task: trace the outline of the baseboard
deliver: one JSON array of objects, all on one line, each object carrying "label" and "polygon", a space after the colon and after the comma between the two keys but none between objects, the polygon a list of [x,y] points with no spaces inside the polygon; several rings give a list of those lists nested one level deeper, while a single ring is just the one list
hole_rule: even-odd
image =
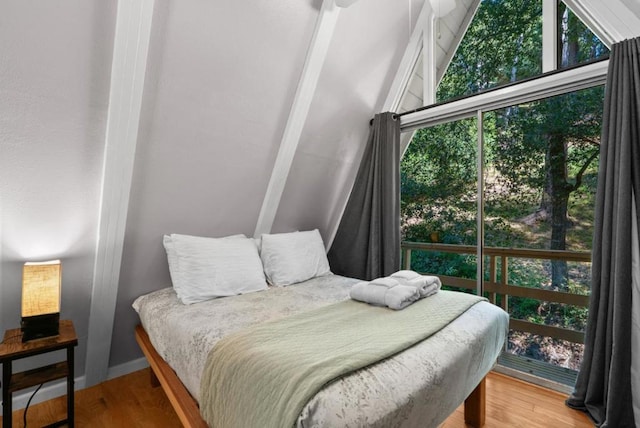
[{"label": "baseboard", "polygon": [[134,360],[118,365],[109,368],[107,374],[107,379],[105,380],[110,380],[149,367],[149,363],[145,357],[141,357],[141,358]]},{"label": "baseboard", "polygon": [[[32,405],[62,396],[66,395],[67,389],[66,381],[62,380],[45,384],[37,393],[32,400],[30,405]],[[13,394],[13,398],[12,407],[14,411],[25,408],[35,388],[29,388]],[[75,377],[75,390],[85,389],[85,376]]]},{"label": "baseboard", "polygon": [[[60,380],[61,381],[52,382],[44,385],[33,398],[30,405],[39,403],[65,395],[66,395],[66,381]],[[109,368],[107,374],[107,381],[148,367],[148,363],[145,357],[137,359],[115,366]],[[29,388],[13,395],[13,410],[24,409],[35,388]],[[85,375],[75,378],[75,391],[85,389]],[[0,408],[0,415],[2,411]]]}]

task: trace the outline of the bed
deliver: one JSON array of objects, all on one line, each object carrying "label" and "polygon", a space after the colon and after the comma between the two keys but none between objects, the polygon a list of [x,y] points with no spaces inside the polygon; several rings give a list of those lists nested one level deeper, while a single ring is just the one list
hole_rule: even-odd
[{"label": "bed", "polygon": [[[482,426],[484,419],[484,377],[493,366],[503,346],[508,328],[508,314],[486,301],[474,305],[447,326],[430,337],[391,357],[342,377],[326,385],[309,400],[296,421],[296,427],[329,426],[366,426],[375,427],[408,426],[436,427],[466,399],[465,418],[472,426]],[[247,327],[349,299],[349,289],[357,280],[334,275],[325,275],[287,287],[271,287],[263,291],[211,300],[192,305],[181,305],[172,288],[161,289],[138,298],[133,305],[143,324],[136,329],[136,338],[185,426],[207,426],[199,414],[198,407],[200,380],[208,353],[221,338]]]}]

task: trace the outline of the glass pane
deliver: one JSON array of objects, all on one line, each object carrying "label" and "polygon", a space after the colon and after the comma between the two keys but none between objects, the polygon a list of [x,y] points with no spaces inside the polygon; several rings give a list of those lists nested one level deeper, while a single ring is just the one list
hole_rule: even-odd
[{"label": "glass pane", "polygon": [[[401,208],[403,241],[425,243],[424,249],[411,251],[411,268],[419,272],[455,278],[451,280],[442,277],[444,285],[453,286],[464,291],[475,292],[477,272],[476,246],[477,240],[477,127],[475,118],[470,118],[417,130],[401,162]],[[468,245],[472,248],[459,248],[451,252],[438,244]]]},{"label": "glass pane", "polygon": [[536,326],[549,326],[581,332],[585,329],[590,281],[590,254],[592,242],[604,87],[597,87],[489,112],[484,115],[485,189],[485,253],[487,260],[485,290],[491,291],[494,284],[508,284],[513,294],[496,296],[496,301],[508,310],[512,319],[534,324],[529,332],[519,324],[520,331],[510,331],[508,347],[509,352],[575,370],[579,368],[583,350],[579,335]]},{"label": "glass pane", "polygon": [[455,54],[438,88],[436,100],[442,102],[457,97],[472,94],[485,89],[542,74],[542,0],[483,0]]},{"label": "glass pane", "polygon": [[609,56],[609,50],[599,39],[562,1],[558,6],[558,40],[559,44],[558,55],[558,67],[563,68],[600,58]]}]

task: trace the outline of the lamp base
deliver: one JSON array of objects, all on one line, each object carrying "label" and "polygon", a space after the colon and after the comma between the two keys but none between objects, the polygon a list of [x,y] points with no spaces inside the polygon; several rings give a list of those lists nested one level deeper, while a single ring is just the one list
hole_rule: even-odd
[{"label": "lamp base", "polygon": [[21,329],[23,333],[22,338],[22,342],[58,335],[59,333],[59,313],[52,314],[48,314],[26,317],[22,317],[21,324]]}]

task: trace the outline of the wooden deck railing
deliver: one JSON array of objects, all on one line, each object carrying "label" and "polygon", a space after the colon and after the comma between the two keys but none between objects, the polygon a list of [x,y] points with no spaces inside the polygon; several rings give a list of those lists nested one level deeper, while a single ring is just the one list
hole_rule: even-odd
[{"label": "wooden deck railing", "polygon": [[[489,279],[483,281],[483,290],[488,293],[491,303],[496,304],[498,295],[501,296],[500,305],[504,310],[508,311],[509,296],[513,296],[537,299],[543,301],[573,305],[588,308],[589,296],[565,292],[526,287],[509,284],[509,258],[517,258],[551,260],[559,260],[579,262],[591,262],[591,254],[587,252],[490,247],[485,247],[482,254],[489,259]],[[510,318],[510,329],[571,341],[575,343],[584,343],[584,332],[560,327],[539,324],[523,320]],[[411,261],[412,251],[418,250],[425,251],[473,255],[477,254],[477,246],[457,245],[433,243],[403,242],[401,246],[403,253],[404,269],[411,269]],[[437,274],[444,285],[467,289],[476,290],[476,280]],[[500,276],[497,271],[499,258]]]}]

